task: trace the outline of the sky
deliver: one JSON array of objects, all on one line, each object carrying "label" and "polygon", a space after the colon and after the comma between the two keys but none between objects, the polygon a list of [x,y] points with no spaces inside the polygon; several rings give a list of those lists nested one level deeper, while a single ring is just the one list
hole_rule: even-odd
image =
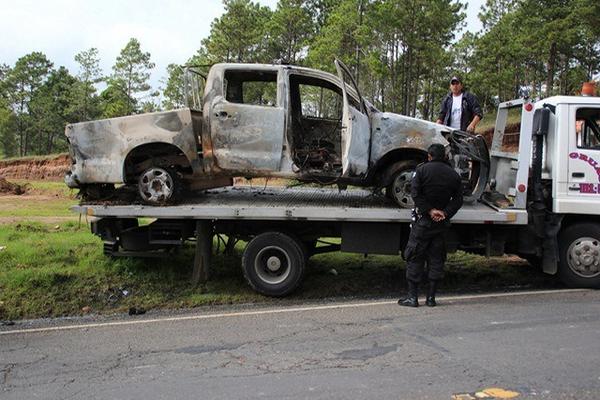
[{"label": "sky", "polygon": [[[133,36],[140,41],[142,50],[150,52],[152,61],[156,64],[151,77],[151,85],[157,90],[166,76],[166,66],[171,63],[183,64],[200,48],[201,40],[209,35],[211,22],[225,12],[221,0],[24,0],[0,0],[0,64],[14,65],[17,59],[33,51],[41,51],[56,66],[66,66],[72,74],[77,74],[79,68],[73,57],[79,52],[94,47],[98,48],[103,73],[108,75],[120,51]],[[475,32],[482,28],[477,15],[484,0],[470,0],[467,9],[467,29]],[[259,0],[261,4],[274,8],[278,0]]]}]

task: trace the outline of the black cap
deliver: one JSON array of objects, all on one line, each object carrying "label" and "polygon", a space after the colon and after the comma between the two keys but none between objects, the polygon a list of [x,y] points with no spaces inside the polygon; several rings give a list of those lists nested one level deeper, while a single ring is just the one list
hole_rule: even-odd
[{"label": "black cap", "polygon": [[459,83],[462,83],[462,79],[458,76],[457,77],[456,75],[452,77],[450,81],[451,84],[456,81]]}]

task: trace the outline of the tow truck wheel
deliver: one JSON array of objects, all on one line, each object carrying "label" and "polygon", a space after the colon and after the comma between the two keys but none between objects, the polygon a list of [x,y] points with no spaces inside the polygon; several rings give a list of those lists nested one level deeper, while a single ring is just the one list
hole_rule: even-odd
[{"label": "tow truck wheel", "polygon": [[418,163],[413,160],[407,160],[405,161],[400,161],[392,164],[388,170],[388,175],[392,177],[389,184],[386,188],[386,195],[397,203],[402,208],[414,208],[414,202],[411,196],[411,183],[414,172]]},{"label": "tow truck wheel", "polygon": [[562,281],[569,287],[581,287],[600,288],[600,226],[593,223],[580,223],[568,227],[559,235],[559,248],[560,254],[559,271],[559,275]]},{"label": "tow truck wheel", "polygon": [[181,183],[176,171],[170,168],[152,167],[144,171],[140,176],[138,180],[138,190],[141,198],[144,203],[152,205],[162,205],[176,201],[180,190]]},{"label": "tow truck wheel", "polygon": [[244,251],[242,259],[242,268],[246,279],[254,290],[265,295],[278,297],[287,295],[299,286],[304,276],[305,268],[305,257],[303,246],[295,239],[285,234],[278,232],[265,232],[257,236],[248,243]]}]

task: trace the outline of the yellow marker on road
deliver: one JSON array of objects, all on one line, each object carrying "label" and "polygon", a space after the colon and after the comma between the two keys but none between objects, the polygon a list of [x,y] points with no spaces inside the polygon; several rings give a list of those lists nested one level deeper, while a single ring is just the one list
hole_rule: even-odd
[{"label": "yellow marker on road", "polygon": [[[500,388],[488,388],[474,394],[479,398],[483,398],[504,399],[509,399],[514,398],[519,396],[518,392],[507,390]],[[479,394],[483,394],[484,396],[479,397]]]},{"label": "yellow marker on road", "polygon": [[475,400],[477,399],[470,394],[456,394],[452,396],[452,400]]},{"label": "yellow marker on road", "polygon": [[500,388],[489,388],[473,393],[455,394],[452,396],[452,400],[467,400],[488,399],[492,400],[497,399],[510,399],[518,397],[520,393],[513,391],[507,390]]}]

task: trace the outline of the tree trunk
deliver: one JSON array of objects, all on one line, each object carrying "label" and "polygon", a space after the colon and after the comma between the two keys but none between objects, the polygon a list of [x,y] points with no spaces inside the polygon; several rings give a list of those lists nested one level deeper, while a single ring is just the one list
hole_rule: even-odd
[{"label": "tree trunk", "polygon": [[53,146],[53,135],[52,131],[49,131],[47,137],[46,154],[52,154]]},{"label": "tree trunk", "polygon": [[19,141],[19,156],[22,157],[24,156],[24,136],[23,127],[22,116],[20,117],[18,121]]},{"label": "tree trunk", "polygon": [[[356,67],[356,81],[357,89],[358,89],[360,77],[360,48],[359,44],[357,40],[355,40],[355,45]],[[358,14],[359,18],[358,25],[359,29],[362,25],[363,19],[363,0],[359,0],[358,10]]]},{"label": "tree trunk", "polygon": [[390,66],[391,78],[391,111],[394,112],[397,110],[397,91],[396,93],[397,87],[397,63],[396,63],[398,51],[398,43],[399,42],[395,41],[392,47],[392,54]]},{"label": "tree trunk", "polygon": [[410,115],[410,106],[412,70],[412,48],[408,46],[405,56],[405,60],[404,79],[404,83],[403,87],[404,91],[403,96],[403,103],[402,114],[406,115]]},{"label": "tree trunk", "polygon": [[385,103],[385,86],[384,81],[385,83],[383,76],[380,79],[380,84],[381,102],[381,107],[383,112],[387,111],[386,110]]},{"label": "tree trunk", "polygon": [[554,74],[556,59],[556,55],[557,51],[555,42],[553,42],[550,47],[550,50],[547,65],[546,97],[550,97],[553,91]]}]

